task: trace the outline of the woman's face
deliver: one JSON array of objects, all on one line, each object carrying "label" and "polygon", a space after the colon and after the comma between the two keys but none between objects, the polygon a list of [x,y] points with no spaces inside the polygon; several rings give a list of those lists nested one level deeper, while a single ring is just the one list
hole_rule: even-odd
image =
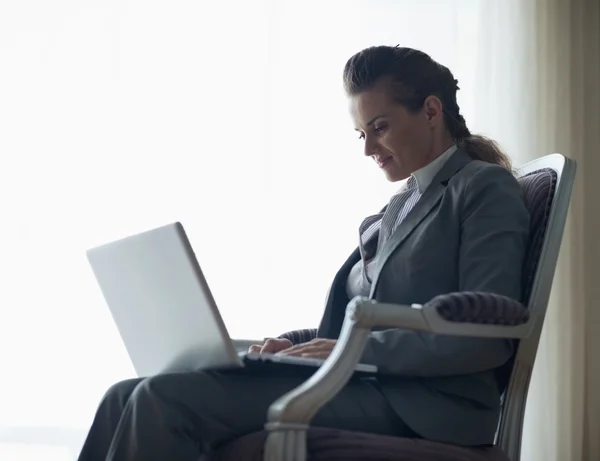
[{"label": "woman's face", "polygon": [[427,99],[422,109],[414,113],[407,111],[405,107],[394,101],[390,95],[390,84],[385,82],[379,82],[374,88],[351,97],[351,114],[354,121],[356,131],[360,133],[360,137],[364,142],[364,154],[374,160],[377,165],[385,174],[388,180],[392,182],[402,180],[408,177],[415,171],[426,165],[435,157],[436,131],[435,126],[440,117],[441,111],[441,105],[438,114],[430,109],[428,101],[431,97]]}]

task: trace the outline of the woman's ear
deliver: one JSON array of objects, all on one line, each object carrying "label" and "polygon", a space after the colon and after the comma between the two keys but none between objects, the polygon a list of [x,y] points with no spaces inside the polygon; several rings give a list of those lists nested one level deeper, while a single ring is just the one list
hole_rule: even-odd
[{"label": "woman's ear", "polygon": [[435,126],[443,120],[443,105],[441,101],[438,97],[434,95],[430,95],[425,99],[423,109],[424,107],[424,113],[426,117],[428,122],[431,126]]}]

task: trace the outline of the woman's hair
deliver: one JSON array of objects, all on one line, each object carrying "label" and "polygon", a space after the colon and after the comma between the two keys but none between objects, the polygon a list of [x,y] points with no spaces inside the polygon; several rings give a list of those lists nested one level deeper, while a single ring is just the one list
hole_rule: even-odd
[{"label": "woman's hair", "polygon": [[377,46],[364,49],[350,58],[344,67],[344,88],[348,95],[352,96],[373,88],[376,83],[385,77],[390,79],[395,100],[413,114],[422,108],[426,98],[431,95],[437,96],[442,102],[445,125],[458,146],[468,154],[471,158],[501,165],[510,170],[512,162],[495,141],[483,136],[471,134],[457,104],[456,94],[458,89],[458,82],[448,68],[438,63],[425,53],[411,48],[384,46]]}]

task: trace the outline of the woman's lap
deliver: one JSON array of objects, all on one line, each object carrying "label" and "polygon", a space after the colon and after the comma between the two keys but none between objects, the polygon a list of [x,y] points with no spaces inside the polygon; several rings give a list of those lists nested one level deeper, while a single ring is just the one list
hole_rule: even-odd
[{"label": "woman's lap", "polygon": [[[124,394],[131,392],[130,404],[135,417],[130,419],[132,424],[144,425],[134,430],[123,429],[118,432],[123,444],[132,438],[139,438],[146,434],[156,434],[149,444],[163,439],[158,432],[175,432],[187,434],[206,451],[222,445],[242,435],[262,429],[266,420],[267,410],[273,401],[306,380],[308,375],[293,376],[246,372],[242,371],[214,371],[158,375],[138,382],[129,380],[113,386],[111,393]],[[364,379],[349,381],[346,387],[313,418],[310,425],[401,436],[411,435],[409,430],[395,413],[379,390],[375,381]],[[176,445],[177,441],[170,439],[169,444]],[[146,425],[143,421],[155,421]]]},{"label": "woman's lap", "polygon": [[[209,371],[205,372],[161,375],[146,379],[141,384],[159,392],[169,394],[169,399],[175,399],[179,405],[187,406],[200,420],[211,415],[220,419],[229,418],[250,429],[260,429],[264,425],[268,408],[277,398],[300,385],[307,379],[309,375],[287,376],[239,371]],[[313,425],[343,428],[351,430],[368,430],[372,432],[391,433],[399,419],[373,380],[357,379],[349,382],[341,392],[318,413],[312,421]]]},{"label": "woman's lap", "polygon": [[[160,375],[149,378],[141,382],[134,393],[146,393],[150,395],[161,396],[162,400],[178,411],[186,413],[188,418],[197,429],[198,435],[212,446],[219,445],[243,434],[262,429],[266,419],[268,408],[277,398],[298,386],[307,379],[308,375],[288,376],[241,371],[213,371],[190,373]],[[398,417],[378,388],[373,379],[357,379],[350,381],[340,393],[320,410],[311,422],[312,425],[391,435],[405,435],[402,422]]]}]

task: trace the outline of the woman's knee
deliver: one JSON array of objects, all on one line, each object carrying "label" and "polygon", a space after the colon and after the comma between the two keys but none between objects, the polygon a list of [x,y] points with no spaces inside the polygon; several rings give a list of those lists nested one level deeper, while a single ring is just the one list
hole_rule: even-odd
[{"label": "woman's knee", "polygon": [[129,379],[118,382],[110,386],[106,392],[103,398],[103,402],[109,401],[110,402],[119,402],[124,406],[127,401],[134,391],[137,386],[143,381],[143,378],[132,378],[134,379]]},{"label": "woman's knee", "polygon": [[145,378],[135,389],[134,396],[140,395],[151,394],[167,395],[176,394],[183,391],[188,386],[190,381],[199,382],[197,381],[202,380],[202,373],[171,373],[167,374],[161,374]]},{"label": "woman's knee", "polygon": [[187,403],[196,402],[198,399],[203,400],[208,396],[214,396],[214,379],[210,372],[187,372],[183,373],[173,373],[156,375],[145,379],[135,388],[130,398],[138,404],[145,400],[172,402],[183,402]]}]

